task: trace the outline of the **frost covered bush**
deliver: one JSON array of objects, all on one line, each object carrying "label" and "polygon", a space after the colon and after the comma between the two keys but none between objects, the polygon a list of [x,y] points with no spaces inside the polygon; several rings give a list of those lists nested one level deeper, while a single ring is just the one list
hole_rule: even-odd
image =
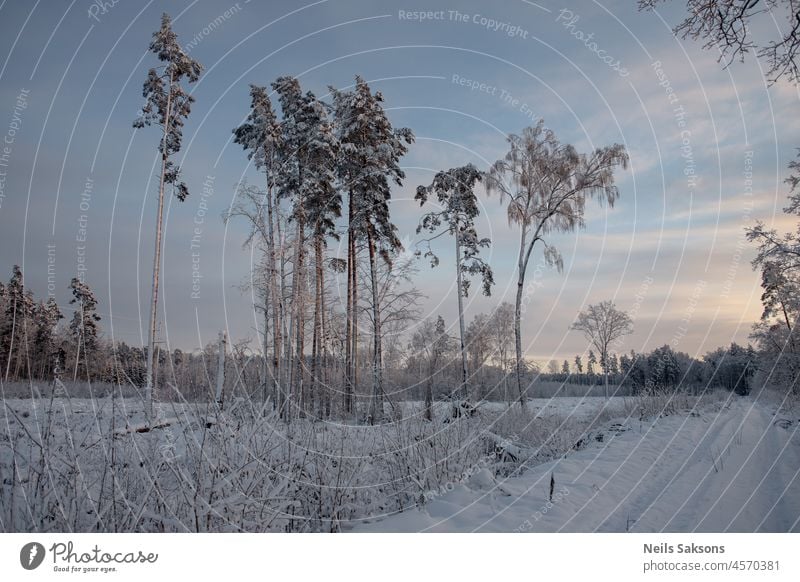
[{"label": "frost covered bush", "polygon": [[108,398],[97,400],[55,399],[5,400],[2,406],[3,421],[10,429],[0,434],[0,467],[3,477],[0,493],[0,528],[4,531],[337,531],[353,521],[403,510],[417,503],[422,494],[449,480],[458,479],[466,466],[477,462],[483,454],[479,444],[480,427],[477,419],[463,419],[449,423],[429,423],[414,417],[381,426],[354,426],[295,419],[290,425],[243,400],[220,412],[212,405],[162,404],[150,429],[146,424],[140,407],[126,400]]}]

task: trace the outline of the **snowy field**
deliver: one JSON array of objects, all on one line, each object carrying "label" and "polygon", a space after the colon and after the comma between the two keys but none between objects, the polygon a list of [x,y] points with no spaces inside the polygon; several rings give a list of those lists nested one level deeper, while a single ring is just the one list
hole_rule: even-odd
[{"label": "snowy field", "polygon": [[289,425],[250,401],[238,400],[221,412],[209,404],[159,404],[156,422],[148,425],[138,399],[8,399],[0,405],[0,530],[5,531],[699,531],[799,531],[800,506],[800,439],[796,433],[799,414],[776,413],[776,403],[718,392],[698,398],[682,394],[635,398],[570,397],[529,400],[526,412],[498,403],[480,403],[474,416],[451,419],[449,404],[437,402],[434,422],[423,421],[420,403],[403,403],[386,412],[393,420],[378,427],[297,419]]}]

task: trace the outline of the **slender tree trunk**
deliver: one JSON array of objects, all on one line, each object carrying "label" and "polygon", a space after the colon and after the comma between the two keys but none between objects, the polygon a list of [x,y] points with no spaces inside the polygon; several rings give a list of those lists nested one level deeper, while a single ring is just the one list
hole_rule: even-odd
[{"label": "slender tree trunk", "polygon": [[525,408],[525,395],[522,384],[522,353],[521,330],[521,308],[524,284],[524,271],[520,268],[519,272],[515,304],[515,319],[514,324],[515,346],[516,359],[515,363],[518,394],[520,406]]},{"label": "slender tree trunk", "polygon": [[279,251],[278,257],[279,265],[279,277],[278,286],[280,315],[279,330],[282,339],[281,344],[279,364],[279,370],[281,401],[279,412],[282,418],[286,418],[292,383],[291,365],[292,339],[292,323],[293,319],[289,313],[287,306],[287,291],[286,280],[287,246],[285,238],[285,231],[282,226],[280,214],[276,204],[275,226]]},{"label": "slender tree trunk", "polygon": [[276,369],[274,365],[274,327],[272,331],[273,337],[273,353],[271,357],[270,352],[270,327],[276,316],[276,306],[272,301],[272,295],[267,288],[264,305],[264,328],[263,351],[264,363],[263,396],[262,394],[266,414],[266,403],[271,397],[273,410],[279,409],[279,400],[278,385],[276,381]]},{"label": "slender tree trunk", "polygon": [[306,404],[305,399],[304,368],[304,319],[305,315],[304,308],[305,291],[304,264],[305,253],[304,248],[304,238],[305,218],[301,209],[297,219],[296,262],[294,266],[293,283],[295,298],[294,306],[295,310],[295,371],[294,375],[295,385],[294,392],[299,399],[299,411],[304,413]]},{"label": "slender tree trunk", "polygon": [[329,418],[331,413],[330,365],[329,343],[327,319],[326,315],[325,286],[324,273],[322,277],[321,312],[321,324],[322,370],[321,410],[323,418]]},{"label": "slender tree trunk", "polygon": [[432,406],[433,398],[432,394],[433,376],[435,372],[435,366],[431,364],[429,371],[428,378],[426,379],[425,392],[425,407],[424,418],[429,421],[433,420],[432,419]]},{"label": "slender tree trunk", "polygon": [[[358,328],[358,244],[353,240],[353,347],[350,355],[352,370],[351,378],[353,403],[358,402],[358,362],[359,358],[358,347],[358,337],[360,332]],[[357,410],[354,403],[353,411]]]},{"label": "slender tree trunk", "polygon": [[12,312],[13,313],[9,347],[7,357],[5,375],[5,382],[9,382],[9,377],[16,334],[17,309],[16,298],[13,299]]},{"label": "slender tree trunk", "polygon": [[347,296],[346,317],[344,383],[344,412],[346,416],[353,412],[353,376],[352,355],[355,310],[354,301],[355,286],[353,282],[353,274],[355,267],[354,244],[354,228],[353,224],[355,214],[353,194],[351,190],[349,197],[348,209],[347,256]]},{"label": "slender tree trunk", "polygon": [[219,336],[218,357],[218,367],[216,381],[215,401],[220,408],[222,408],[224,399],[225,366],[226,352],[226,336],[225,332],[220,332]]},{"label": "slender tree trunk", "polygon": [[467,401],[469,398],[467,383],[468,372],[467,365],[467,354],[465,342],[465,329],[463,299],[463,284],[460,239],[460,233],[458,227],[456,227],[455,239],[456,247],[456,264],[457,282],[458,310],[460,334],[460,343],[461,365],[460,376],[461,384],[459,390],[460,398]]},{"label": "slender tree trunk", "polygon": [[[351,396],[354,404],[358,401],[359,351],[359,329],[358,325],[359,313],[358,295],[359,291],[358,286],[358,248],[357,239],[355,236],[352,242],[352,261],[353,267],[351,275],[352,279],[352,327],[351,366]],[[354,411],[356,406],[353,406]]]},{"label": "slender tree trunk", "polygon": [[383,421],[383,397],[382,374],[382,354],[381,327],[379,301],[377,263],[375,243],[372,233],[368,231],[368,243],[373,309],[373,356],[372,360],[373,386],[370,408],[370,424]]},{"label": "slender tree trunk", "polygon": [[272,187],[268,185],[267,191],[268,229],[268,238],[267,242],[268,248],[269,292],[272,311],[272,333],[273,339],[272,370],[273,392],[277,407],[281,410],[282,390],[280,368],[281,346],[282,341],[281,332],[281,319],[282,311],[278,288],[275,244],[273,227],[274,215]]},{"label": "slender tree trunk", "polygon": [[[309,409],[312,413],[316,413],[317,402],[316,401],[320,394],[322,366],[322,359],[323,327],[322,323],[323,313],[323,300],[322,296],[324,287],[323,248],[321,234],[317,233],[314,240],[315,262],[315,299],[314,322],[312,345],[312,369],[309,399]],[[319,404],[324,401],[320,397]]]},{"label": "slender tree trunk", "polygon": [[515,362],[517,386],[520,406],[525,409],[526,403],[526,396],[522,384],[522,369],[523,365],[522,354],[521,329],[521,312],[525,278],[528,262],[535,243],[541,228],[541,222],[534,234],[531,242],[527,244],[527,239],[528,231],[526,225],[521,225],[520,238],[520,244],[518,256],[518,276],[517,289],[515,303],[515,319],[514,323],[515,341],[515,348],[516,362]]},{"label": "slender tree trunk", "polygon": [[170,72],[164,128],[162,143],[162,165],[160,177],[159,188],[153,274],[151,292],[151,304],[148,341],[147,374],[145,393],[145,409],[148,419],[152,418],[153,407],[154,373],[155,361],[154,363],[157,320],[157,310],[160,266],[161,258],[163,213],[164,201],[165,177],[168,158],[167,151],[167,138],[170,128],[173,73]]}]

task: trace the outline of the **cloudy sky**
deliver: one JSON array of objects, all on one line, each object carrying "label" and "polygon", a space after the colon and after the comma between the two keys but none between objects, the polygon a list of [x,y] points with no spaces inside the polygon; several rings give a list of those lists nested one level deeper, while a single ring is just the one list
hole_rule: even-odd
[{"label": "cloudy sky", "polygon": [[[133,130],[131,123],[141,104],[141,84],[155,59],[145,49],[163,11],[171,12],[180,41],[206,69],[192,90],[197,102],[186,126],[181,161],[192,195],[184,204],[172,199],[167,208],[163,297],[164,335],[172,347],[198,348],[226,328],[232,338],[256,337],[256,318],[249,293],[243,290],[254,256],[242,247],[244,225],[221,221],[240,179],[260,180],[230,133],[247,115],[249,83],[266,84],[287,73],[324,99],[329,85],[347,88],[357,73],[383,94],[393,124],[412,128],[417,138],[404,160],[408,180],[393,193],[392,213],[407,246],[413,247],[420,210],[413,202],[413,190],[439,170],[471,162],[483,169],[506,152],[506,137],[542,117],[561,139],[583,151],[617,142],[628,147],[630,167],[617,173],[621,196],[614,208],[590,204],[585,230],[551,239],[565,256],[563,273],[541,265],[540,248],[532,262],[523,331],[528,354],[541,362],[584,352],[585,340],[567,328],[584,305],[609,298],[634,316],[636,330],[622,349],[649,349],[666,343],[695,355],[733,341],[746,342],[750,327],[760,314],[758,278],[749,265],[753,253],[742,233],[756,218],[786,229],[792,224],[780,215],[787,191],[783,181],[798,142],[797,89],[787,83],[769,87],[756,60],[722,69],[715,53],[673,37],[669,29],[681,16],[681,2],[665,4],[657,13],[638,13],[634,1],[563,3],[524,0],[427,2],[322,0],[313,3],[180,1],[176,2],[1,2],[0,8],[0,130],[6,142],[0,164],[0,265],[5,280],[15,263],[23,265],[27,282],[41,298],[52,292],[66,310],[69,280],[80,271],[99,296],[105,334],[132,344],[144,343],[152,261],[157,185],[157,129]],[[494,241],[489,255],[497,284],[490,299],[474,294],[468,301],[469,318],[514,297],[517,229],[507,223],[502,202],[481,192],[480,232]],[[454,322],[456,299],[448,241],[441,241],[442,265],[434,271],[422,262],[416,285],[426,294],[423,315],[440,314]],[[199,297],[191,298],[194,265],[201,273]],[[202,232],[192,250],[192,234],[198,221]]]}]

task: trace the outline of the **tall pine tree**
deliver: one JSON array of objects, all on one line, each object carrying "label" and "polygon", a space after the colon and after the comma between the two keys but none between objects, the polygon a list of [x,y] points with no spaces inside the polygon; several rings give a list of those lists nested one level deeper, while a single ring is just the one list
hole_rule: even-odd
[{"label": "tall pine tree", "polygon": [[290,398],[299,400],[299,408],[303,413],[313,411],[319,365],[315,364],[311,386],[306,385],[304,360],[306,253],[307,230],[310,229],[314,245],[315,277],[318,283],[315,287],[315,317],[313,355],[315,361],[321,353],[320,344],[324,335],[321,330],[324,307],[321,297],[324,272],[322,267],[324,240],[333,231],[333,221],[341,212],[341,199],[334,187],[334,171],[338,144],[327,116],[326,108],[311,92],[303,93],[298,80],[292,77],[280,77],[272,85],[279,97],[282,112],[280,162],[281,169],[277,184],[279,197],[291,199],[291,218],[296,227],[292,280],[292,300],[293,312],[290,327],[290,335],[294,335],[294,359],[290,372]]},{"label": "tall pine tree", "polygon": [[180,168],[171,160],[171,156],[180,151],[184,121],[189,116],[194,98],[183,89],[181,82],[185,79],[190,83],[197,81],[203,67],[187,55],[180,46],[173,30],[170,16],[164,12],[159,30],[154,33],[149,49],[164,65],[150,69],[143,87],[143,95],[146,100],[140,115],[134,122],[134,128],[140,128],[154,124],[162,127],[162,138],[158,148],[161,155],[161,166],[157,212],[155,244],[148,339],[146,391],[145,397],[148,416],[152,416],[153,379],[156,336],[159,277],[161,258],[164,193],[166,185],[171,185],[179,201],[185,200],[189,193],[186,184],[180,180]]},{"label": "tall pine tree", "polygon": [[407,151],[407,145],[414,141],[413,133],[407,128],[394,129],[388,119],[383,108],[383,95],[379,92],[373,93],[362,77],[357,77],[353,91],[338,91],[332,88],[337,136],[341,145],[337,170],[339,185],[348,195],[348,217],[347,300],[345,390],[344,405],[346,414],[352,412],[357,370],[357,254],[360,243],[367,246],[372,283],[373,333],[372,394],[370,402],[369,422],[378,422],[383,416],[382,350],[377,277],[377,261],[380,256],[387,264],[391,262],[391,255],[402,247],[389,214],[389,201],[391,197],[391,182],[401,186],[405,175],[398,162]]},{"label": "tall pine tree", "polygon": [[97,324],[102,318],[96,313],[97,301],[90,287],[84,282],[77,278],[73,278],[69,286],[73,296],[69,303],[75,306],[75,311],[69,326],[70,332],[75,341],[76,349],[76,359],[73,380],[77,380],[77,372],[80,359],[82,353],[88,376],[90,358],[97,348],[99,329]]},{"label": "tall pine tree", "polygon": [[[265,200],[267,209],[266,232],[261,233],[267,245],[267,291],[265,295],[268,299],[265,303],[265,319],[269,320],[271,311],[272,333],[272,343],[271,376],[273,393],[279,410],[284,410],[285,395],[282,385],[282,368],[281,364],[283,305],[279,288],[274,225],[277,218],[275,192],[280,168],[282,144],[281,129],[270,101],[266,87],[251,85],[251,109],[246,121],[234,130],[234,141],[242,146],[248,153],[248,157],[266,176]],[[260,225],[264,223],[260,215],[257,219]],[[265,340],[265,359],[267,356],[267,344]],[[266,325],[264,335],[268,334]]]},{"label": "tall pine tree", "polygon": [[[492,269],[479,255],[481,248],[488,248],[492,242],[487,238],[478,238],[474,223],[479,214],[479,208],[474,191],[475,186],[482,178],[482,173],[471,164],[437,173],[431,185],[418,187],[415,198],[422,206],[434,195],[441,210],[428,212],[423,216],[417,229],[417,234],[424,230],[433,233],[432,239],[447,233],[454,237],[460,338],[461,370],[459,397],[465,400],[469,398],[466,336],[464,314],[463,298],[468,296],[470,281],[464,274],[481,275],[483,295],[489,296],[494,283]],[[425,255],[431,258],[432,267],[438,265],[439,260],[430,247],[430,239],[427,238],[428,248]]]}]

